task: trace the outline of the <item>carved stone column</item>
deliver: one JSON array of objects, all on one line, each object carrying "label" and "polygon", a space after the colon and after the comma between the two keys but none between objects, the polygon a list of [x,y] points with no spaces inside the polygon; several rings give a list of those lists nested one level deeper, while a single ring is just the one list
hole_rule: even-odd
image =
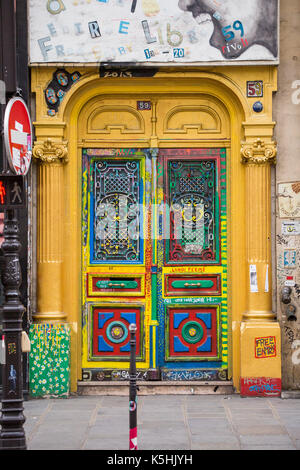
[{"label": "carved stone column", "polygon": [[272,285],[271,276],[272,272],[271,259],[271,165],[276,163],[276,143],[269,139],[257,138],[252,138],[242,143],[241,149],[242,161],[245,165],[246,179],[246,211],[245,215],[246,229],[246,249],[248,282],[247,287],[247,309],[243,314],[241,325],[241,395],[264,395],[266,388],[278,396],[281,390],[281,362],[280,353],[281,345],[280,328],[272,311]]},{"label": "carved stone column", "polygon": [[246,245],[247,249],[248,279],[248,309],[244,314],[244,320],[274,320],[274,315],[272,311],[271,254],[271,165],[276,163],[276,144],[273,142],[266,143],[259,138],[252,142],[243,142],[241,150],[243,162],[246,166],[246,232],[247,236]]},{"label": "carved stone column", "polygon": [[47,139],[42,142],[36,141],[33,151],[33,155],[39,161],[38,176],[37,243],[37,312],[34,316],[34,320],[40,322],[57,322],[65,321],[65,316],[62,306],[62,272],[63,250],[63,166],[67,161],[67,146],[66,142],[57,142],[51,139]]}]

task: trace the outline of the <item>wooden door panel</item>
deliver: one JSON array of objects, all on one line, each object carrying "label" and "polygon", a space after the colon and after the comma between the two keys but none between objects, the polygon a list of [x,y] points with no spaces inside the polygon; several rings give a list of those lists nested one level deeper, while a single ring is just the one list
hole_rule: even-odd
[{"label": "wooden door panel", "polygon": [[83,250],[82,256],[83,340],[82,363],[84,376],[96,377],[100,380],[113,376],[113,369],[128,369],[130,357],[129,328],[131,322],[137,325],[136,341],[136,352],[137,364],[146,367],[146,342],[149,342],[149,303],[146,299],[146,286],[147,280],[145,258],[147,240],[144,233],[144,218],[146,210],[145,187],[145,177],[146,157],[141,151],[138,155],[136,150],[83,149],[83,198],[82,242]]},{"label": "wooden door panel", "polygon": [[177,374],[176,371],[189,371],[193,376],[198,377],[197,370],[205,371],[214,378],[219,374],[223,379],[228,366],[227,267],[226,178],[226,151],[222,149],[172,149],[159,151],[159,168],[163,168],[158,179],[158,193],[163,195],[166,208],[164,212],[164,225],[158,245],[158,287],[159,355],[159,362],[163,378],[186,376],[185,374]]}]

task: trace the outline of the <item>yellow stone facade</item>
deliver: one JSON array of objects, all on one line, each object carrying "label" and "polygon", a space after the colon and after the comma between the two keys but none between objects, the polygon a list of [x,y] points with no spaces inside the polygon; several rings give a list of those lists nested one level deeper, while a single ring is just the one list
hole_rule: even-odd
[{"label": "yellow stone facade", "polygon": [[[205,68],[161,68],[153,78],[100,78],[97,68],[66,66],[70,73],[78,70],[82,76],[65,95],[55,116],[48,116],[44,92],[53,75],[54,67],[31,67],[32,91],[35,95],[35,141],[33,153],[36,160],[38,176],[37,199],[38,208],[37,233],[37,310],[33,316],[34,323],[68,323],[71,328],[71,391],[75,392],[82,373],[82,351],[84,347],[81,328],[82,306],[81,273],[82,267],[81,234],[81,149],[85,147],[104,148],[226,148],[228,157],[228,251],[227,255],[229,272],[228,292],[229,338],[229,371],[235,390],[240,391],[240,378],[281,378],[280,329],[272,309],[271,212],[271,189],[270,172],[276,158],[276,143],[273,138],[275,123],[272,119],[272,96],[277,86],[277,68],[273,66],[229,66]],[[264,82],[263,112],[254,113],[252,99],[246,96],[246,81],[259,79]],[[255,340],[263,337],[276,339],[276,355],[259,359],[255,353]],[[136,101],[140,99],[153,101],[152,110],[142,117],[136,109]],[[250,289],[250,271],[255,266],[258,292]]]}]

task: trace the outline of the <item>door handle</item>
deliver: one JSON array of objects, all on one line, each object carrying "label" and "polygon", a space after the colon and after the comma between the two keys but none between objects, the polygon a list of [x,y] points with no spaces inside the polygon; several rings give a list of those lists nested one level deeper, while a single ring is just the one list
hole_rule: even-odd
[{"label": "door handle", "polygon": [[199,282],[197,283],[185,283],[184,286],[187,287],[200,287],[203,285]]},{"label": "door handle", "polygon": [[173,288],[209,288],[213,287],[214,284],[212,280],[200,280],[202,281],[194,280],[187,281],[185,280],[176,280],[178,281],[173,281],[172,284],[171,284]]},{"label": "door handle", "polygon": [[138,287],[138,283],[135,281],[121,281],[101,280],[96,283],[96,287],[100,289],[111,289],[115,288],[126,289],[135,289]]}]

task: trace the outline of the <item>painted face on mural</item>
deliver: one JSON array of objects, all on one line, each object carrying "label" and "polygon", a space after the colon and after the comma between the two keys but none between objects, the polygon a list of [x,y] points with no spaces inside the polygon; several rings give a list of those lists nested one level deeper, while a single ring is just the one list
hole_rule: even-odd
[{"label": "painted face on mural", "polygon": [[184,11],[191,11],[195,20],[199,25],[210,20],[214,26],[214,31],[210,39],[210,44],[214,47],[220,50],[224,57],[229,59],[238,58],[247,49],[255,44],[264,46],[277,58],[277,0],[269,0],[265,3],[260,0],[253,0],[246,2],[239,0],[179,0],[178,7]]}]

